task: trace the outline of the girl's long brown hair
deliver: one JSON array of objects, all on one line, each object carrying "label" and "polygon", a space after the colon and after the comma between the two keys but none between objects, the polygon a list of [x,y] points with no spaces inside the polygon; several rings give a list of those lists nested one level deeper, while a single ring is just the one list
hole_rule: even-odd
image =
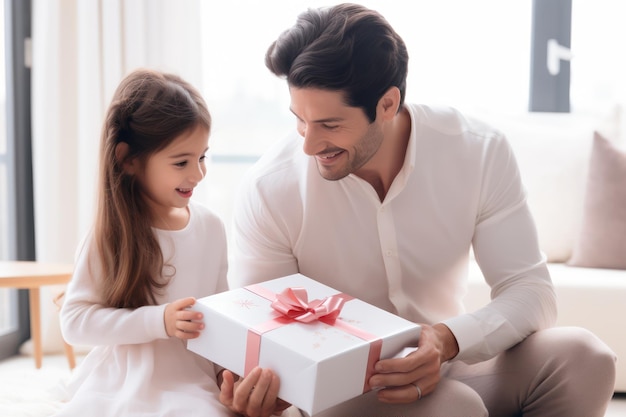
[{"label": "girl's long brown hair", "polygon": [[[162,274],[164,260],[160,247],[152,228],[152,217],[135,176],[125,173],[124,163],[133,160],[143,166],[149,156],[164,148],[180,135],[200,125],[210,131],[211,118],[204,100],[195,88],[176,75],[141,69],[133,72],[123,79],[115,92],[105,118],[101,139],[98,201],[94,234],[103,269],[103,294],[106,305],[119,308],[133,308],[156,303],[156,293],[167,284],[168,280]],[[116,146],[123,142],[129,146],[123,162],[116,159]]]}]

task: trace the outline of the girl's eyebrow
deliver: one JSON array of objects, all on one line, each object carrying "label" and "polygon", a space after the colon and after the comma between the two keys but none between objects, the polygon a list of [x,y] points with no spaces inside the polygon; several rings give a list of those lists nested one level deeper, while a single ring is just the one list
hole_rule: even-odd
[{"label": "girl's eyebrow", "polygon": [[[193,156],[193,153],[189,152],[184,152],[182,153],[168,156],[170,157],[168,158],[175,159],[186,157]],[[203,154],[205,154],[209,149],[209,147],[206,147],[202,153]]]}]

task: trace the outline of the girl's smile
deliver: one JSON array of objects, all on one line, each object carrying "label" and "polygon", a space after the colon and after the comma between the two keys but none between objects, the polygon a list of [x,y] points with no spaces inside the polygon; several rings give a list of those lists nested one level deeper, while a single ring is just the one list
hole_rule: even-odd
[{"label": "girl's smile", "polygon": [[176,190],[181,196],[185,198],[189,198],[191,197],[193,193],[193,189],[191,188],[184,188],[186,189],[181,188],[177,188]]}]

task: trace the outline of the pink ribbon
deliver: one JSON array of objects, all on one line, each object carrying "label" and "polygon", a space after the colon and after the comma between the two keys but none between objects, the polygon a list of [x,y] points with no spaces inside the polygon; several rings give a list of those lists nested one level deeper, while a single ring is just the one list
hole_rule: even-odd
[{"label": "pink ribbon", "polygon": [[371,388],[368,383],[369,377],[373,374],[375,362],[379,360],[382,348],[382,340],[377,336],[369,333],[342,321],[338,317],[345,302],[354,298],[350,296],[340,293],[327,297],[322,300],[314,300],[308,303],[308,295],[305,289],[300,287],[288,288],[277,295],[258,284],[244,287],[244,288],[272,302],[271,306],[281,315],[267,322],[249,329],[247,338],[246,355],[244,370],[244,376],[248,375],[251,370],[258,365],[260,351],[261,335],[264,333],[294,322],[309,323],[315,321],[319,321],[337,328],[368,342],[370,346],[368,356],[363,392],[368,392]]},{"label": "pink ribbon", "polygon": [[334,322],[338,317],[345,302],[345,298],[338,294],[327,297],[322,300],[313,300],[309,304],[307,290],[298,286],[293,288],[288,288],[276,295],[276,299],[272,302],[271,307],[283,315],[300,322],[308,323],[325,318],[324,322]]}]

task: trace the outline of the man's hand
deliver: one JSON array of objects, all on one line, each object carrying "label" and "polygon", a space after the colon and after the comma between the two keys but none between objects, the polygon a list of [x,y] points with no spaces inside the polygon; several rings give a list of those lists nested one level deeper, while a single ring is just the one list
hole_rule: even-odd
[{"label": "man's hand", "polygon": [[197,338],[204,327],[204,325],[201,321],[203,317],[201,313],[187,309],[195,304],[195,298],[189,296],[188,298],[180,299],[170,303],[166,307],[164,313],[164,319],[166,331],[168,336],[172,337],[174,336],[184,340],[189,339]]},{"label": "man's hand", "polygon": [[250,417],[268,417],[272,415],[281,415],[283,411],[291,405],[277,397],[280,384],[279,378],[270,370],[257,367],[252,370],[246,378],[242,379],[237,379],[233,373],[227,370],[222,371],[222,380],[220,396],[220,402],[232,411]]},{"label": "man's hand", "polygon": [[408,403],[418,400],[434,391],[440,380],[440,368],[442,363],[455,357],[458,352],[458,345],[454,336],[444,324],[437,324],[433,326],[423,324],[417,350],[402,358],[380,360],[375,366],[375,373],[369,380],[370,386],[381,388],[378,392],[378,397],[381,402],[390,403]]}]

